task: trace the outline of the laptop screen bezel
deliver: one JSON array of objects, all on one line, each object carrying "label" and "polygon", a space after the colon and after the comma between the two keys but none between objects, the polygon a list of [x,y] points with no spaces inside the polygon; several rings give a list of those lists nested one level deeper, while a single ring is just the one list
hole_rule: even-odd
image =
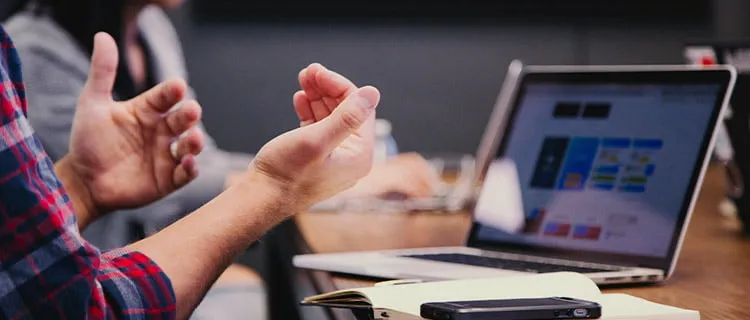
[{"label": "laptop screen bezel", "polygon": [[[496,106],[496,108],[509,107],[502,124],[503,128],[498,131],[495,146],[484,166],[488,166],[493,160],[503,156],[513,129],[514,120],[520,108],[520,97],[525,96],[527,85],[544,83],[563,84],[689,84],[714,84],[720,86],[713,108],[710,121],[706,127],[700,149],[696,156],[695,163],[685,194],[667,254],[663,257],[656,257],[562,248],[502,241],[480,240],[478,235],[481,224],[474,222],[468,236],[467,245],[475,248],[529,254],[580,261],[659,269],[669,272],[687,227],[685,222],[688,217],[700,190],[698,184],[706,168],[710,154],[709,148],[712,144],[718,122],[728,95],[727,90],[732,82],[733,74],[730,70],[721,67],[707,68],[660,68],[652,66],[640,69],[634,66],[620,70],[609,68],[590,67],[584,70],[571,70],[564,68],[557,70],[552,67],[536,71],[532,68],[523,68],[511,93],[503,93],[513,95],[507,100],[508,106]],[[487,168],[479,168],[483,173]]]}]

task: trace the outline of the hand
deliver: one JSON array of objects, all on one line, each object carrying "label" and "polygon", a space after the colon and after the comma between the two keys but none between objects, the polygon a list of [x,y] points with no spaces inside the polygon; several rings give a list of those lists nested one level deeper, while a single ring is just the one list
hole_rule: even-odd
[{"label": "hand", "polygon": [[[427,197],[432,195],[439,181],[439,177],[424,158],[415,153],[400,155],[382,164],[377,164],[372,167],[372,171],[352,188],[339,195],[344,198],[355,197],[384,196],[395,193],[410,197]],[[294,94],[294,106],[302,126],[321,120],[331,113],[346,97],[357,89],[356,85],[348,79],[337,73],[329,70],[317,63],[313,63],[299,73],[298,81],[302,89]]]},{"label": "hand", "polygon": [[367,86],[358,89],[350,87],[351,81],[318,65],[312,65],[300,73],[300,78],[304,91],[294,95],[295,109],[300,119],[301,127],[283,134],[264,145],[251,163],[250,176],[246,180],[258,181],[251,178],[261,176],[268,182],[278,187],[295,200],[294,206],[298,209],[302,209],[314,203],[330,197],[354,185],[357,181],[368,173],[371,167],[374,141],[374,128],[375,110],[381,95],[375,87]]},{"label": "hand", "polygon": [[337,73],[329,70],[317,63],[313,63],[299,72],[298,81],[302,90],[296,92],[293,97],[293,102],[301,127],[321,120],[328,116],[343,100],[357,89],[356,85],[348,79]]},{"label": "hand", "polygon": [[[183,186],[196,177],[197,169],[194,157],[202,150],[204,144],[202,133],[194,127],[201,117],[201,107],[194,101],[185,101],[180,108],[170,112],[173,106],[185,98],[186,84],[180,80],[166,81],[132,100],[116,103],[112,98],[112,90],[115,79],[118,61],[118,51],[114,40],[106,34],[100,33],[96,36],[89,77],[78,102],[72,129],[69,154],[60,162],[60,166],[74,173],[76,184],[87,190],[89,196],[78,202],[86,204],[95,216],[111,210],[138,207],[159,199]],[[176,140],[175,156],[170,150],[170,146]]]},{"label": "hand", "polygon": [[374,165],[370,173],[359,181],[355,186],[347,190],[341,194],[341,198],[386,197],[395,194],[407,198],[421,198],[433,196],[440,182],[440,178],[437,173],[423,157],[416,153],[405,153],[389,159],[385,162]]}]

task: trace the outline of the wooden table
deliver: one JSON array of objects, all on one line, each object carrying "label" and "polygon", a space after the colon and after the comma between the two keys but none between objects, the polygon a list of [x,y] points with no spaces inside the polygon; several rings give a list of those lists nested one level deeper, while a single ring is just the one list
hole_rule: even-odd
[{"label": "wooden table", "polygon": [[[706,177],[673,278],[661,285],[635,286],[602,289],[606,293],[618,292],[630,294],[656,302],[701,311],[701,319],[750,319],[750,239],[740,235],[739,224],[736,219],[724,217],[717,210],[724,191],[724,177],[720,168],[712,166]],[[321,253],[360,250],[392,249],[458,245],[462,244],[472,223],[468,213],[317,213],[303,213],[296,218],[299,229],[312,251]],[[329,279],[330,286],[322,290],[340,289],[373,285],[372,281],[332,275],[318,271],[315,276]]]}]

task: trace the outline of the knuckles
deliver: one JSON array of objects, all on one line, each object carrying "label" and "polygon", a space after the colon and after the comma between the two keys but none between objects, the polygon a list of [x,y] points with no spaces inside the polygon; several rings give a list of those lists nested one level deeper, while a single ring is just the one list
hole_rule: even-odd
[{"label": "knuckles", "polygon": [[339,118],[342,125],[346,128],[350,130],[357,130],[361,126],[362,122],[362,118],[360,114],[353,110],[342,110],[340,113]]}]

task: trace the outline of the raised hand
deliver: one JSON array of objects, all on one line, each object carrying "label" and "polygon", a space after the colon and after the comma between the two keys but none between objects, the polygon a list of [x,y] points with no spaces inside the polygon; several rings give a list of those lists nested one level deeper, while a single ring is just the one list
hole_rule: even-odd
[{"label": "raised hand", "polygon": [[[397,156],[382,163],[376,163],[369,174],[362,179],[352,188],[346,190],[338,195],[343,198],[380,197],[393,194],[397,194],[410,198],[428,197],[433,195],[439,181],[437,174],[423,157],[415,153],[409,153]],[[302,126],[316,122],[330,115],[337,106],[349,95],[357,89],[356,85],[345,77],[317,63],[313,63],[299,72],[298,80],[302,90],[295,93],[293,100],[296,112]]]},{"label": "raised hand", "polygon": [[[303,87],[307,90],[295,93],[294,102],[302,127],[285,133],[266,144],[255,157],[249,171],[252,176],[261,176],[294,197],[297,208],[302,209],[316,202],[330,197],[354,185],[357,181],[368,173],[371,167],[374,141],[374,128],[375,110],[380,98],[380,93],[376,88],[369,86],[357,88],[342,76],[331,72],[319,65],[313,65],[306,69],[309,75],[300,73],[301,81],[311,78],[310,82],[304,82]],[[317,86],[321,83],[326,83],[334,85]],[[323,81],[315,82],[316,77]]]},{"label": "raised hand", "polygon": [[192,100],[183,102],[179,108],[172,108],[185,97],[186,85],[183,80],[173,80],[162,83],[134,99],[123,102],[115,102],[111,96],[118,63],[118,50],[114,41],[108,34],[100,33],[96,35],[89,77],[79,100],[72,128],[70,152],[60,163],[75,173],[77,181],[89,191],[88,205],[93,207],[97,215],[112,210],[142,206],[159,199],[190,182],[198,174],[194,157],[203,149],[203,134],[194,128],[201,116],[201,109],[197,102]]},{"label": "raised hand", "polygon": [[301,126],[317,122],[330,115],[333,111],[346,97],[357,89],[356,85],[348,79],[337,73],[329,70],[317,63],[314,63],[300,71],[298,78],[299,83],[302,90],[296,92],[293,97],[294,107],[300,121]]}]

